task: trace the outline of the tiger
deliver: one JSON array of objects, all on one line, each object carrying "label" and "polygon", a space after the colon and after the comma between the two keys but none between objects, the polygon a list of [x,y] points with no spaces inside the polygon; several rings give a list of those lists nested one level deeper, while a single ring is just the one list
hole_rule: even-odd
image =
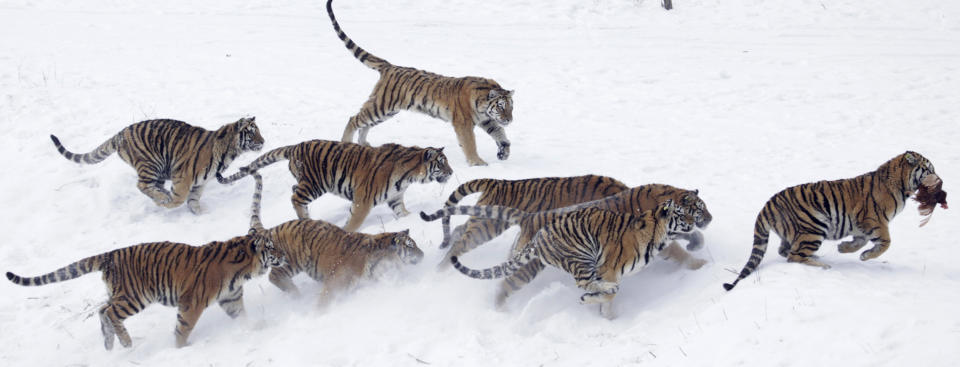
[{"label": "tiger", "polygon": [[[611,177],[592,175],[569,177],[550,177],[513,180],[485,179],[475,179],[462,184],[451,194],[444,205],[448,207],[456,206],[464,197],[477,193],[481,193],[476,205],[497,205],[515,208],[529,212],[535,212],[558,208],[606,197],[628,189],[626,185]],[[457,246],[449,249],[447,254],[439,264],[438,269],[446,269],[450,264],[448,260],[449,256],[458,256],[498,236],[508,228],[508,224],[490,219],[473,217],[463,224],[457,227],[451,235],[450,228],[450,216],[443,216],[442,221],[444,239],[439,247],[443,249],[449,247],[453,238],[458,238]]]},{"label": "tiger", "polygon": [[[533,261],[537,261],[548,264],[570,273],[574,278],[578,287],[586,291],[580,298],[581,303],[588,304],[600,303],[600,313],[608,318],[612,318],[611,302],[616,295],[622,278],[642,270],[665,247],[670,223],[682,222],[686,216],[670,199],[652,210],[641,213],[618,213],[594,207],[589,207],[561,214],[537,232],[529,245],[507,262],[487,269],[473,270],[461,264],[456,256],[449,258],[455,268],[469,277],[480,279],[502,278],[510,275]],[[520,217],[517,210],[503,207],[487,207],[487,211],[493,216],[512,218],[515,223]]]},{"label": "tiger", "polygon": [[[682,215],[684,220],[671,221],[668,227],[668,238],[672,240],[663,253],[664,257],[672,260],[692,270],[700,269],[707,261],[692,256],[679,246],[676,240],[681,239],[689,241],[687,249],[693,251],[702,248],[703,236],[697,228],[704,229],[712,220],[712,216],[699,196],[697,190],[685,190],[662,184],[649,184],[626,190],[603,199],[552,210],[531,213],[518,210],[515,215],[520,217],[510,221],[504,220],[507,226],[516,224],[520,225],[520,233],[512,246],[511,255],[516,256],[529,246],[533,237],[545,226],[568,212],[593,207],[623,214],[640,213],[653,209],[668,199],[675,204],[678,216]],[[501,284],[494,303],[498,308],[503,306],[507,298],[535,278],[546,266],[540,261],[531,261],[507,277]],[[487,218],[493,217],[499,219],[491,210],[494,206],[461,206],[444,208],[432,214],[420,213],[421,218],[426,221],[432,221],[450,215],[469,215]]]},{"label": "tiger", "polygon": [[904,209],[908,198],[918,191],[925,179],[931,176],[931,181],[940,181],[931,162],[920,154],[912,151],[906,151],[879,166],[876,170],[852,178],[808,183],[787,188],[773,195],[762,208],[755,221],[752,250],[748,261],[734,281],[722,285],[728,291],[734,288],[737,283],[755,271],[765,254],[771,229],[781,238],[778,253],[789,261],[829,269],[829,265],[817,260],[814,254],[819,248],[823,240],[839,240],[852,235],[851,240],[841,242],[838,246],[839,253],[850,253],[858,251],[870,241],[874,245],[860,254],[860,260],[865,261],[877,258],[889,248],[891,241],[888,228],[889,222]]},{"label": "tiger", "polygon": [[[706,228],[712,220],[712,216],[699,194],[699,190],[686,190],[663,184],[649,184],[628,189],[601,199],[561,208],[538,212],[530,215],[520,223],[520,232],[512,247],[511,253],[515,255],[525,248],[536,232],[558,215],[567,212],[588,207],[596,207],[620,213],[638,213],[653,209],[665,199],[670,199],[692,217],[688,223],[694,223],[696,227],[683,228],[671,225],[668,235],[672,241],[664,256],[677,262],[692,270],[696,270],[706,264],[705,260],[696,258],[685,251],[676,244],[676,240],[684,240],[688,242],[686,249],[690,251],[700,250],[703,244],[703,234],[699,231]],[[533,261],[504,280],[496,297],[496,305],[501,308],[508,297],[533,279],[544,267],[543,262]],[[452,249],[473,249],[481,244],[465,237],[453,245]],[[448,207],[432,215],[420,214],[424,220],[433,220],[441,216],[445,218],[457,211]],[[461,256],[462,252],[450,254]]]},{"label": "tiger", "polygon": [[474,126],[478,126],[495,140],[498,148],[497,157],[500,161],[509,158],[511,144],[503,128],[512,122],[513,100],[513,91],[504,89],[495,80],[479,77],[449,77],[413,68],[397,66],[367,52],[354,43],[341,29],[332,11],[332,0],[327,0],[326,8],[336,34],[356,59],[366,66],[379,72],[380,77],[368,99],[357,114],[349,118],[342,137],[342,142],[352,142],[354,134],[359,129],[359,144],[368,145],[366,137],[371,128],[395,115],[402,110],[412,110],[452,123],[460,145],[470,166],[483,166],[487,164],[477,153],[474,131]]},{"label": "tiger", "polygon": [[291,201],[299,219],[310,219],[307,205],[327,192],[352,201],[351,216],[343,228],[349,232],[357,231],[373,206],[386,202],[398,218],[409,214],[403,202],[404,191],[411,183],[446,182],[453,172],[441,148],[406,147],[391,143],[376,147],[368,147],[356,144],[321,140],[311,140],[297,144],[274,149],[262,155],[236,173],[228,177],[217,174],[217,180],[223,184],[230,183],[266,166],[283,159],[289,160],[289,169],[298,182],[292,189],[293,193]]},{"label": "tiger", "polygon": [[244,314],[243,285],[245,281],[265,273],[268,268],[282,266],[286,261],[283,255],[263,233],[252,228],[247,235],[235,237],[226,241],[214,241],[198,247],[180,243],[166,242],[143,243],[85,258],[50,273],[34,277],[22,277],[11,272],[6,273],[7,280],[23,286],[37,286],[73,279],[94,271],[101,271],[109,298],[99,312],[105,349],[112,350],[115,337],[124,348],[132,347],[132,341],[122,322],[155,302],[178,308],[175,336],[177,348],[185,346],[192,329],[207,306],[215,301],[232,319]]},{"label": "tiger", "polygon": [[374,277],[380,269],[402,263],[416,265],[425,255],[409,235],[409,229],[399,232],[383,233],[374,235],[355,232],[347,232],[334,225],[318,220],[301,219],[288,221],[265,230],[260,218],[262,179],[259,174],[253,173],[255,184],[255,192],[252,206],[251,227],[257,229],[264,237],[269,238],[279,251],[284,254],[286,261],[283,265],[271,269],[269,276],[270,282],[285,292],[291,293],[296,297],[301,296],[298,287],[291,281],[292,277],[303,271],[315,280],[324,282],[318,305],[325,307],[341,292],[350,288],[358,279]]},{"label": "tiger", "polygon": [[[263,146],[264,140],[255,122],[255,117],[248,117],[222,126],[214,132],[176,120],[164,119],[141,121],[125,128],[91,152],[84,154],[77,154],[67,151],[55,135],[49,135],[59,153],[67,159],[78,163],[89,164],[99,163],[115,152],[137,171],[138,179],[137,187],[160,207],[177,208],[186,201],[190,212],[200,215],[204,210],[199,201],[205,185],[208,180],[226,169],[239,154],[249,151],[259,151]],[[166,180],[172,180],[172,190],[168,191],[164,186]]]}]

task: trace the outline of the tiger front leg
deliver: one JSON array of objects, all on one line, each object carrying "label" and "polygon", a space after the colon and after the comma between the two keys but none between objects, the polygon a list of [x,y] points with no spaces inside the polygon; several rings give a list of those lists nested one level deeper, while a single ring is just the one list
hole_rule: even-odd
[{"label": "tiger front leg", "polygon": [[480,158],[477,152],[473,125],[467,121],[459,121],[455,120],[453,123],[460,147],[465,155],[470,166],[486,166],[487,162]]},{"label": "tiger front leg", "polygon": [[351,210],[351,214],[350,218],[343,228],[346,232],[355,232],[360,227],[372,208],[372,203],[366,200],[362,201],[354,201]]},{"label": "tiger front leg", "polygon": [[219,299],[218,302],[219,306],[223,309],[228,316],[234,319],[244,314],[245,310],[243,302],[243,289],[239,287],[236,291],[226,295]]},{"label": "tiger front leg", "polygon": [[401,192],[387,201],[389,206],[397,217],[404,217],[410,214],[410,213],[405,207],[403,199],[403,193]]},{"label": "tiger front leg", "polygon": [[290,293],[295,298],[300,298],[300,293],[298,288],[292,281],[292,270],[289,265],[272,268],[268,277],[270,282],[279,288],[284,292]]},{"label": "tiger front leg", "polygon": [[851,241],[845,241],[839,244],[838,245],[838,251],[842,253],[848,253],[855,252],[859,250],[867,244],[867,240],[866,237],[859,236],[855,236]]},{"label": "tiger front leg", "polygon": [[889,248],[891,242],[887,226],[886,224],[882,224],[873,231],[874,235],[870,240],[874,245],[873,247],[861,253],[860,258],[863,261],[874,259],[880,256]]},{"label": "tiger front leg", "polygon": [[205,308],[199,305],[185,304],[182,303],[178,309],[177,320],[177,325],[175,330],[176,342],[176,347],[179,348],[186,346],[188,338],[204,309]]},{"label": "tiger front leg", "polygon": [[483,130],[495,140],[498,148],[497,156],[499,160],[505,160],[509,158],[511,144],[505,133],[503,127],[492,120],[485,120],[479,125]]},{"label": "tiger front leg", "polygon": [[675,241],[671,241],[671,243],[663,250],[658,254],[662,258],[672,260],[681,265],[684,265],[687,269],[696,270],[702,267],[706,262],[705,260],[694,257],[687,252]]},{"label": "tiger front leg", "polygon": [[191,188],[188,196],[187,203],[189,209],[193,214],[198,215],[205,211],[204,207],[199,201],[204,189],[204,185],[198,185]]}]

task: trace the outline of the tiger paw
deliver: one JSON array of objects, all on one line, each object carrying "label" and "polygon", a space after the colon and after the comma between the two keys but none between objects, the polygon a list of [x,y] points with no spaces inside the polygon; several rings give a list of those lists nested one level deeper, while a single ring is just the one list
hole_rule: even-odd
[{"label": "tiger paw", "polygon": [[689,260],[688,260],[685,265],[687,269],[692,270],[696,270],[701,268],[701,267],[707,263],[707,261],[702,259],[699,259],[693,258]]},{"label": "tiger paw", "polygon": [[699,231],[695,231],[690,234],[688,239],[689,241],[686,247],[687,251],[695,251],[700,250],[703,246],[704,238],[703,234]]},{"label": "tiger paw", "polygon": [[206,211],[206,208],[196,200],[195,200],[188,201],[188,207],[192,214],[199,215]]},{"label": "tiger paw", "polygon": [[158,195],[157,196],[159,197],[153,197],[154,202],[158,205],[161,206],[165,206],[169,204],[173,201],[172,196],[168,193],[165,192]]},{"label": "tiger paw", "polygon": [[510,145],[500,145],[498,149],[497,158],[500,160],[505,160],[509,157],[510,153]]},{"label": "tiger paw", "polygon": [[471,166],[486,166],[489,164],[483,160],[479,158],[473,159],[469,159],[468,157],[468,164]]}]

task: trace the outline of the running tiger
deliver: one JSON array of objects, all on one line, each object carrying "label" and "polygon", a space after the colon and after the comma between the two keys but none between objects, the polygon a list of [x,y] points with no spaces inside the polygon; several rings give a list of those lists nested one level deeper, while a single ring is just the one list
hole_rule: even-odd
[{"label": "running tiger", "polygon": [[905,208],[908,198],[924,185],[935,185],[940,181],[931,162],[917,152],[907,151],[884,163],[876,170],[853,178],[809,183],[791,187],[779,192],[769,199],[755,221],[753,247],[748,261],[734,282],[722,285],[728,291],[757,268],[765,253],[771,229],[782,239],[778,253],[789,261],[827,268],[831,267],[815,259],[814,253],[819,249],[823,240],[838,240],[848,236],[853,236],[852,240],[841,242],[837,248],[842,253],[855,252],[864,247],[868,241],[873,242],[873,247],[859,254],[862,261],[877,258],[889,248],[891,241],[888,229],[889,221]]},{"label": "running tiger", "polygon": [[[469,181],[459,186],[449,197],[444,206],[448,208],[455,206],[465,197],[477,193],[481,193],[476,206],[495,205],[509,207],[528,212],[535,212],[559,208],[606,197],[628,189],[626,185],[611,177],[591,175],[571,177],[550,177],[515,180],[479,179]],[[473,217],[450,233],[450,216],[443,216],[442,223],[444,236],[440,248],[446,248],[451,245],[451,240],[456,240],[454,247],[450,248],[437,268],[444,269],[450,265],[448,258],[452,256],[458,256],[496,237],[509,228],[507,223],[485,218]]]},{"label": "running tiger", "polygon": [[349,51],[364,65],[379,72],[380,77],[371,94],[358,113],[350,118],[342,137],[342,142],[352,142],[355,130],[359,130],[359,144],[368,145],[367,134],[372,127],[388,119],[402,110],[412,110],[452,123],[460,145],[470,165],[474,166],[487,164],[477,153],[473,126],[479,126],[496,141],[498,148],[497,159],[506,160],[510,153],[510,145],[503,128],[512,121],[513,91],[505,90],[494,80],[477,77],[448,77],[413,68],[396,66],[367,52],[354,43],[341,29],[332,11],[332,0],[327,0],[326,8],[334,29]]},{"label": "running tiger", "polygon": [[[143,121],[130,125],[89,153],[77,154],[67,151],[55,135],[50,136],[59,153],[68,159],[78,163],[90,164],[99,163],[115,152],[138,172],[138,189],[152,199],[157,205],[167,208],[179,207],[186,201],[191,212],[198,215],[204,210],[199,202],[206,181],[225,170],[239,154],[248,151],[259,151],[265,142],[255,122],[255,117],[249,117],[222,126],[214,132],[179,121],[164,119]],[[164,187],[166,180],[172,180],[172,193]]]},{"label": "running tiger", "polygon": [[[695,191],[678,189],[668,185],[650,184],[623,191],[606,198],[559,209],[530,213],[512,209],[505,215],[495,206],[472,206],[448,207],[440,210],[431,215],[421,212],[421,218],[426,221],[432,221],[450,215],[468,215],[501,220],[500,216],[519,218],[503,222],[507,225],[520,224],[521,231],[512,247],[511,256],[516,256],[529,247],[532,239],[542,228],[569,212],[592,207],[623,214],[642,213],[654,209],[665,201],[680,202],[676,206],[677,216],[682,216],[683,220],[672,220],[668,225],[668,240],[684,239],[689,241],[687,248],[691,250],[698,250],[702,245],[703,236],[695,227],[705,228],[713,218]],[[530,282],[545,268],[545,263],[538,261],[531,261],[507,277],[501,285],[495,300],[496,307],[502,307],[509,296]],[[706,263],[704,260],[695,258],[681,248],[674,240],[663,252],[664,257],[681,264],[692,270],[698,269]]]},{"label": "running tiger", "polygon": [[197,247],[185,244],[168,242],[145,243],[115,250],[83,259],[50,273],[35,277],[22,277],[7,271],[6,276],[11,282],[25,286],[36,286],[73,279],[94,271],[102,271],[102,280],[106,283],[108,300],[99,312],[105,349],[112,349],[115,336],[123,347],[132,347],[131,338],[123,324],[124,320],[154,303],[178,308],[177,321],[175,332],[177,348],[185,346],[189,335],[203,311],[214,301],[233,319],[244,313],[243,297],[243,283],[255,276],[264,274],[268,267],[282,266],[285,262],[283,255],[276,250],[270,240],[252,228],[248,235],[236,237],[224,242],[213,242]]},{"label": "running tiger", "polygon": [[[688,240],[687,250],[693,251],[701,249],[703,242],[703,236],[699,229],[705,229],[712,220],[712,216],[696,190],[686,190],[663,184],[648,184],[629,189],[604,198],[567,207],[532,213],[520,222],[520,232],[512,247],[512,256],[520,253],[540,229],[559,215],[570,211],[590,207],[595,207],[624,214],[633,213],[641,213],[653,209],[666,200],[673,200],[683,212],[691,216],[688,223],[694,223],[697,228],[684,228],[674,225],[669,228],[668,237],[672,240]],[[542,262],[533,261],[504,280],[496,297],[496,306],[502,307],[506,299],[513,293],[531,281],[545,266]],[[673,260],[693,270],[698,269],[707,262],[692,256],[673,241],[664,253],[665,257]],[[454,253],[455,248],[469,250],[481,245],[465,237],[454,244],[448,256],[460,256],[464,252]],[[437,212],[432,216],[421,213],[421,218],[429,221],[441,217],[446,218],[453,214],[461,214],[456,207],[447,207]]]},{"label": "running tiger", "polygon": [[308,204],[328,192],[352,201],[351,216],[343,229],[349,232],[357,231],[373,206],[386,202],[398,217],[408,215],[403,200],[403,194],[410,183],[446,182],[453,172],[441,148],[406,147],[395,144],[386,144],[375,148],[355,144],[321,140],[313,140],[275,149],[260,156],[249,165],[241,168],[239,172],[225,178],[217,174],[218,181],[223,184],[229,183],[282,159],[289,160],[289,169],[298,182],[293,188],[292,203],[299,219],[309,219]]},{"label": "running tiger", "polygon": [[[588,304],[599,303],[601,313],[608,318],[612,317],[611,302],[616,295],[622,278],[642,270],[665,246],[669,224],[684,221],[686,216],[669,200],[653,210],[638,214],[621,214],[593,207],[576,210],[562,214],[538,231],[528,247],[503,264],[482,270],[472,270],[461,264],[456,256],[451,258],[454,267],[467,276],[479,279],[502,278],[510,275],[530,262],[537,261],[552,265],[569,273],[575,278],[578,287],[586,291],[580,298],[581,303]],[[519,215],[515,209],[496,207],[486,207],[491,216],[506,217],[515,223]]]},{"label": "running tiger", "polygon": [[255,193],[252,206],[251,227],[260,231],[264,237],[269,238],[285,256],[286,263],[271,270],[269,278],[272,283],[285,292],[290,292],[299,297],[299,290],[290,279],[303,271],[316,281],[322,281],[323,287],[319,301],[321,307],[326,306],[341,292],[350,289],[357,280],[373,277],[382,269],[402,263],[417,264],[423,257],[423,253],[413,239],[409,237],[409,230],[374,235],[354,232],[347,232],[333,225],[323,221],[306,219],[288,221],[265,231],[260,218],[260,207],[262,187],[262,180],[259,174],[254,173],[255,185]]}]

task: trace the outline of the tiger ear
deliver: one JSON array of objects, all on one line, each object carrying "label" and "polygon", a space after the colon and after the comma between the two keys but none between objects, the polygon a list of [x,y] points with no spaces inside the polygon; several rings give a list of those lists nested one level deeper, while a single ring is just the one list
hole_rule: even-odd
[{"label": "tiger ear", "polygon": [[904,157],[909,165],[916,166],[918,162],[918,161],[917,157],[911,152],[906,152],[904,156]]},{"label": "tiger ear", "polygon": [[696,189],[694,191],[694,195],[698,195],[699,191],[700,190]]},{"label": "tiger ear", "polygon": [[410,229],[406,229],[400,232],[400,233],[404,235],[409,236]]},{"label": "tiger ear", "polygon": [[512,97],[514,93],[514,91],[512,90],[507,90],[506,92],[506,96],[512,98]]},{"label": "tiger ear", "polygon": [[255,228],[250,228],[247,235],[252,236],[257,234],[257,229]]},{"label": "tiger ear", "polygon": [[501,95],[501,90],[497,89],[491,89],[488,93],[487,99],[490,100],[491,100],[495,99]]}]

